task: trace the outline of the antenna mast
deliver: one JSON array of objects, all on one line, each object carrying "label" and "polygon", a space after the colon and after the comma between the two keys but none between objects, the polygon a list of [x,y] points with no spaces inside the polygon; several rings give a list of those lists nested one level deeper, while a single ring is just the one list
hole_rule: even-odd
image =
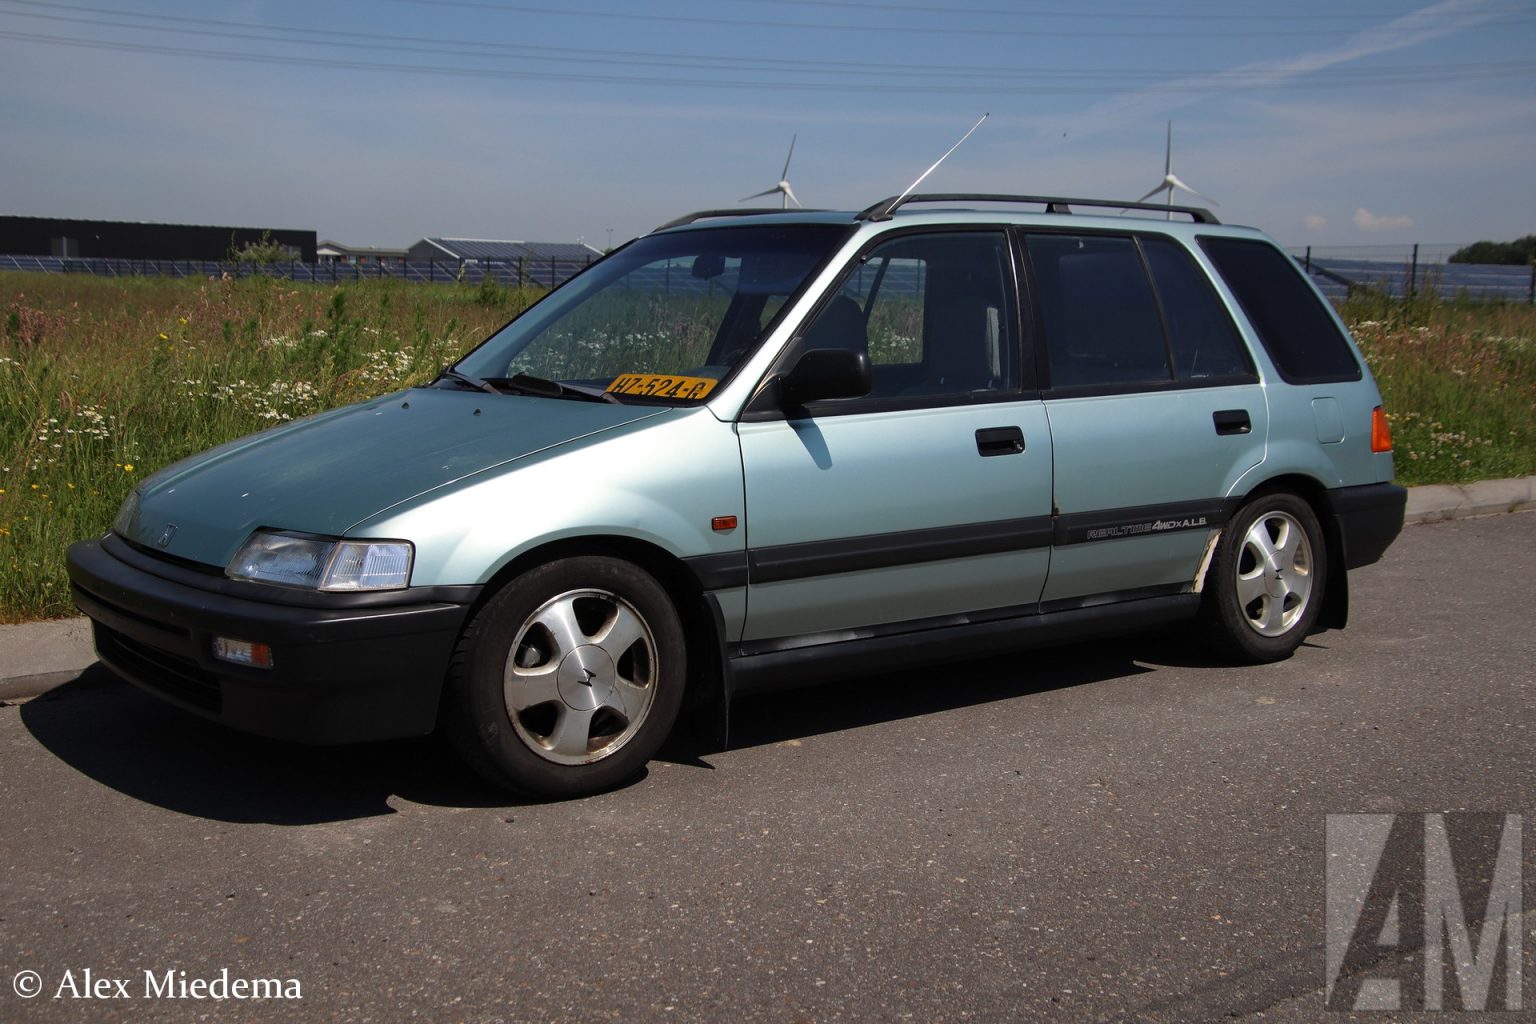
[{"label": "antenna mast", "polygon": [[889,203],[881,213],[869,219],[874,220],[884,220],[890,216],[890,211],[897,206],[950,155],[974,133],[989,116],[989,112],[985,112],[981,117],[965,134],[898,196]]}]

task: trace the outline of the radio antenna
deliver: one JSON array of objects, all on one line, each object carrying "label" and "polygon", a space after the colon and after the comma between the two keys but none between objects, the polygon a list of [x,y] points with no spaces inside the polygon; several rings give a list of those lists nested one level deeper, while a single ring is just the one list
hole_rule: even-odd
[{"label": "radio antenna", "polygon": [[892,200],[879,214],[869,218],[873,220],[883,220],[888,218],[892,210],[896,207],[924,180],[974,133],[989,116],[989,112],[985,112],[981,117],[966,133],[899,195]]}]

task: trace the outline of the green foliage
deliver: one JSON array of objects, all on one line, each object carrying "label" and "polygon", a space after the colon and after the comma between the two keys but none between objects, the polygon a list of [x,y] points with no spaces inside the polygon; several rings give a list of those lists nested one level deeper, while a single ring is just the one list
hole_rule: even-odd
[{"label": "green foliage", "polygon": [[487,269],[476,286],[468,290],[473,302],[488,310],[499,312],[506,319],[510,319],[525,309],[534,301],[545,293],[546,289],[535,286],[515,285],[504,285]]},{"label": "green foliage", "polygon": [[[104,532],[137,478],[214,445],[297,417],[423,382],[503,323],[509,314],[479,306],[468,288],[364,281],[340,288],[259,277],[219,280],[119,279],[0,272],[0,622],[72,614],[62,555],[69,542]],[[506,305],[524,307],[535,295],[520,290]]]},{"label": "green foliage", "polygon": [[229,258],[234,262],[267,265],[290,262],[300,257],[292,247],[272,239],[270,231],[264,231],[257,242],[248,242],[242,247],[236,247],[232,235]]},{"label": "green foliage", "polygon": [[1536,235],[1528,235],[1511,242],[1480,241],[1460,249],[1450,256],[1448,261],[1454,263],[1497,265],[1536,265]]},{"label": "green foliage", "polygon": [[510,290],[498,284],[493,274],[487,270],[483,275],[475,292],[475,301],[482,306],[494,309],[499,309],[505,306],[509,300]]},{"label": "green foliage", "polygon": [[1342,311],[1377,378],[1393,433],[1397,481],[1408,485],[1473,481],[1536,473],[1536,309],[1524,304],[1429,300],[1407,303],[1370,296],[1347,302]]}]

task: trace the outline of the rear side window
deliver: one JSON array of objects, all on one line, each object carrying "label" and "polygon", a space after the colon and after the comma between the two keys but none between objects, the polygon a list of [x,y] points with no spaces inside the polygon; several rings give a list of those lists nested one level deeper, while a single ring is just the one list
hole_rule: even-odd
[{"label": "rear side window", "polygon": [[1027,246],[1035,277],[1037,300],[1043,325],[1053,388],[1118,387],[1171,383],[1172,375],[1158,306],[1136,246],[1130,237],[1034,235],[1027,238]]},{"label": "rear side window", "polygon": [[1199,242],[1239,302],[1284,381],[1296,384],[1321,383],[1361,379],[1362,372],[1346,339],[1317,294],[1307,284],[1293,260],[1274,246],[1261,241],[1205,236]]}]

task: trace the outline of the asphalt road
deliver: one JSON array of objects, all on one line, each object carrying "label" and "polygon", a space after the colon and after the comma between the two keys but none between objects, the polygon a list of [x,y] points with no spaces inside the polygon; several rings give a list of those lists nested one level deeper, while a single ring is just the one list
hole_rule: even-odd
[{"label": "asphalt road", "polygon": [[[1350,1015],[1324,1012],[1326,814],[1347,812],[1536,811],[1536,639],[1528,612],[1536,561],[1536,513],[1410,527],[1382,563],[1354,574],[1353,626],[1317,637],[1285,664],[1237,669],[1210,661],[1189,638],[1156,635],[978,662],[914,674],[762,699],[738,708],[731,750],[699,756],[679,747],[631,787],[582,802],[516,805],[474,782],[430,741],[319,751],[246,739],[170,710],[94,668],[51,696],[0,709],[0,844],[0,1021],[808,1021],[1338,1020]],[[215,979],[294,979],[300,998],[262,1001],[146,997],[145,984]],[[1536,1007],[1536,914],[1522,917],[1527,1007]],[[1525,908],[1536,908],[1536,820],[1525,821]],[[22,970],[37,971],[38,998],[18,997]],[[106,995],[86,1000],[86,968]]]}]

